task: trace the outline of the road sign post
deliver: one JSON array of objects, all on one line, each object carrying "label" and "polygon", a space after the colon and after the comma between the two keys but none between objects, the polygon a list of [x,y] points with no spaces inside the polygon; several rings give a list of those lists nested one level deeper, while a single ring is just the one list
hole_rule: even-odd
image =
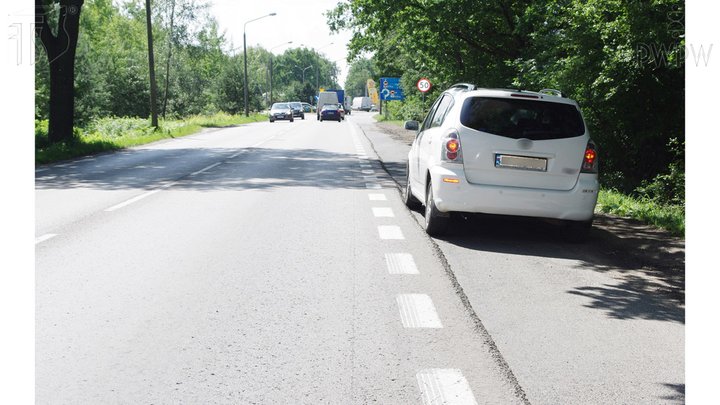
[{"label": "road sign post", "polygon": [[417,82],[417,86],[418,90],[422,92],[423,96],[422,106],[423,110],[422,114],[424,118],[425,97],[425,93],[430,90],[431,84],[428,79],[422,78]]}]

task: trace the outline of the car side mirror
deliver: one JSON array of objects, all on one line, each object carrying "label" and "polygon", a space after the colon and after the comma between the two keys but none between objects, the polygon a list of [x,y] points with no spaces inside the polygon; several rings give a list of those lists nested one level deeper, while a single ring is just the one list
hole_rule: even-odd
[{"label": "car side mirror", "polygon": [[405,130],[409,130],[418,131],[419,127],[419,125],[418,121],[406,121],[404,125]]}]

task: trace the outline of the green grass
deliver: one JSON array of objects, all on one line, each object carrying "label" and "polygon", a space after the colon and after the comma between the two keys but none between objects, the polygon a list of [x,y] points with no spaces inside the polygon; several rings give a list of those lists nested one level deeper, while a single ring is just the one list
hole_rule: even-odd
[{"label": "green grass", "polygon": [[94,120],[84,128],[75,128],[73,140],[49,145],[47,138],[47,121],[36,121],[35,136],[35,164],[44,164],[105,151],[118,149],[145,144],[168,138],[174,138],[193,134],[206,127],[221,127],[267,120],[267,115],[254,114],[249,117],[242,115],[233,115],[220,112],[211,116],[199,115],[180,120],[161,120],[157,129],[151,127],[149,119],[111,117]]},{"label": "green grass", "polygon": [[599,196],[596,211],[625,217],[630,217],[669,231],[674,236],[685,237],[685,211],[683,206],[661,205],[654,202],[640,199],[625,195],[613,190],[601,190]]},{"label": "green grass", "polygon": [[376,115],[372,117],[377,121],[380,122],[384,122],[394,124],[400,127],[401,128],[405,127],[404,126],[405,121],[401,120],[398,120],[386,119],[384,115],[380,114],[376,114]]}]

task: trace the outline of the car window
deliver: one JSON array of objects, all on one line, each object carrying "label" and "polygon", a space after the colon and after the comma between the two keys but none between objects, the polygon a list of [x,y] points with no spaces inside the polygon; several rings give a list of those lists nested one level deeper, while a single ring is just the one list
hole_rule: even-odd
[{"label": "car window", "polygon": [[477,97],[465,99],[460,118],[462,125],[483,132],[515,139],[525,138],[535,140],[561,139],[579,136],[585,134],[585,126],[581,115],[576,106],[569,104],[539,101],[501,98]]},{"label": "car window", "polygon": [[429,128],[432,121],[432,119],[440,104],[445,96],[443,94],[441,97],[437,99],[426,116],[421,128],[419,132],[421,132]]},{"label": "car window", "polygon": [[441,126],[448,112],[452,106],[453,102],[452,96],[446,94],[441,101],[433,117],[430,127],[437,127]]},{"label": "car window", "polygon": [[272,108],[273,109],[289,109],[288,105],[286,104],[274,104]]}]

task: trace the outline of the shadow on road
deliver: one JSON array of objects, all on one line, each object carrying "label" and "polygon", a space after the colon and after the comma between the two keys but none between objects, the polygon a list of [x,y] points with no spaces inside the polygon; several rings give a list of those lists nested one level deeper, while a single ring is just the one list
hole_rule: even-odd
[{"label": "shadow on road", "polygon": [[[666,240],[667,236],[649,227],[637,226],[627,226],[623,229],[608,229],[607,222],[614,220],[601,215],[597,219],[598,225],[592,229],[590,239],[584,244],[571,244],[563,242],[560,227],[543,221],[523,218],[475,215],[467,216],[455,215],[452,219],[449,234],[438,239],[469,250],[515,255],[555,258],[576,261],[578,271],[591,271],[612,273],[617,282],[601,286],[585,286],[574,288],[566,293],[587,297],[590,301],[587,307],[604,311],[608,316],[617,319],[635,319],[666,321],[685,323],[684,294],[685,275],[684,268],[684,249],[668,249],[668,244],[672,245],[674,239]],[[663,249],[656,249],[658,244],[663,244]]]},{"label": "shadow on road", "polygon": [[[177,181],[172,190],[215,191],[258,189],[268,191],[278,187],[313,187],[325,189],[365,187],[356,155],[334,153],[313,149],[282,149],[262,148],[230,149],[188,149],[150,150],[138,149],[120,152],[110,160],[78,161],[59,166],[53,166],[49,170],[37,173],[35,186],[36,190],[82,188],[103,190],[154,189],[164,182]],[[215,163],[221,163],[201,173],[193,174]],[[233,158],[238,151],[242,153]]]}]

